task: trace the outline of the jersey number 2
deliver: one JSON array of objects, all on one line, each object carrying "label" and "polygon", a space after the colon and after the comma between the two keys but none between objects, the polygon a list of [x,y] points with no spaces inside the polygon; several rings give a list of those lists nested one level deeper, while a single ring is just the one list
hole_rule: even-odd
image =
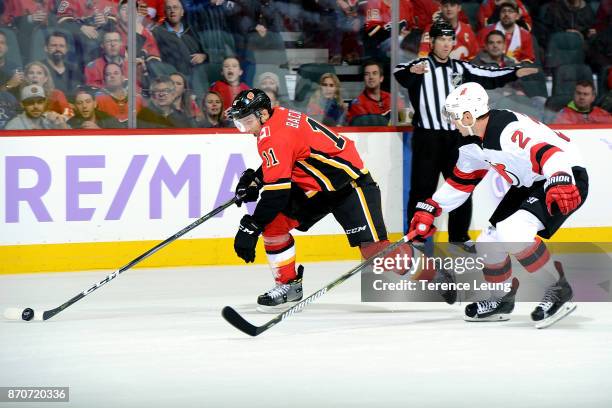
[{"label": "jersey number 2", "polygon": [[267,152],[265,151],[262,152],[262,155],[266,162],[266,167],[268,168],[272,166],[275,166],[279,164],[279,162],[275,156],[274,150],[271,147]]},{"label": "jersey number 2", "polygon": [[342,137],[337,135],[330,130],[326,127],[308,116],[307,121],[308,123],[314,131],[322,132],[326,136],[333,141],[338,149],[341,150],[345,147],[346,141]]}]

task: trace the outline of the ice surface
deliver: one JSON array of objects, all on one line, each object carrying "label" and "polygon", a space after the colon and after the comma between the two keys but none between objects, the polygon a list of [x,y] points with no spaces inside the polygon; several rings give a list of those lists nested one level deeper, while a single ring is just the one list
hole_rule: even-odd
[{"label": "ice surface", "polygon": [[[500,323],[467,323],[462,320],[463,305],[450,306],[434,303],[360,303],[359,278],[355,276],[305,309],[256,338],[250,338],[227,324],[220,315],[222,306],[231,305],[257,325],[273,317],[254,312],[255,297],[272,286],[271,275],[266,266],[130,270],[47,322],[0,321],[0,386],[70,386],[70,403],[57,406],[84,407],[394,407],[612,407],[612,303],[580,303],[575,313],[547,330],[535,330],[528,316],[534,304],[518,304],[511,321]],[[51,309],[105,277],[106,271],[0,276],[0,309],[17,305]],[[350,268],[354,262],[306,264],[304,287],[308,295]],[[17,403],[16,407],[50,406],[46,404]]]}]

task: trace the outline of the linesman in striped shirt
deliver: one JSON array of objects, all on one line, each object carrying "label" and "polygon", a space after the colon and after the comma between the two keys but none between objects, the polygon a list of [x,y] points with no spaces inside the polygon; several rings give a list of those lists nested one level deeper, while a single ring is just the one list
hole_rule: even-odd
[{"label": "linesman in striped shirt", "polygon": [[[412,140],[412,161],[411,184],[407,209],[407,219],[412,219],[416,203],[430,197],[436,190],[440,173],[446,178],[453,176],[452,172],[458,157],[458,149],[463,142],[460,134],[452,123],[444,121],[442,114],[445,99],[456,87],[466,82],[477,82],[487,89],[501,87],[518,78],[536,73],[537,69],[516,67],[502,68],[480,67],[449,57],[455,41],[455,32],[452,26],[443,20],[439,20],[430,28],[431,51],[427,57],[419,58],[407,63],[399,64],[394,71],[394,75],[398,82],[408,90],[409,98],[415,112],[412,122],[414,129]],[[468,234],[472,208],[470,198],[464,204],[449,214],[448,228],[449,232],[449,242],[462,244],[464,249],[472,251],[474,246],[464,244],[471,239]]]}]

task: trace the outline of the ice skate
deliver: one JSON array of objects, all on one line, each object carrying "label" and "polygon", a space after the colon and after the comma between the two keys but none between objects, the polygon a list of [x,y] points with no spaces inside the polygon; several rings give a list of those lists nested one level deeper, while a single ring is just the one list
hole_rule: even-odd
[{"label": "ice skate", "polygon": [[560,275],[560,279],[553,285],[547,289],[542,300],[531,314],[532,319],[535,323],[535,328],[542,329],[548,327],[565,317],[575,310],[577,306],[571,301],[573,297],[573,291],[566,279],[560,262],[556,261],[554,265]]},{"label": "ice skate", "polygon": [[444,269],[436,270],[436,274],[433,280],[434,283],[446,283],[450,288],[446,290],[439,289],[438,292],[447,304],[451,305],[455,303],[457,298],[457,291],[454,287],[456,280],[452,271],[448,271]]},{"label": "ice skate", "polygon": [[511,290],[500,299],[491,299],[472,303],[466,306],[464,318],[465,321],[505,321],[510,319],[510,314],[513,310],[515,305],[515,298],[519,283],[518,279],[513,278]]},{"label": "ice skate", "polygon": [[277,313],[290,307],[302,299],[303,294],[302,285],[303,267],[301,264],[297,269],[297,275],[295,279],[285,284],[279,284],[267,292],[259,296],[257,302],[257,311],[264,313]]}]

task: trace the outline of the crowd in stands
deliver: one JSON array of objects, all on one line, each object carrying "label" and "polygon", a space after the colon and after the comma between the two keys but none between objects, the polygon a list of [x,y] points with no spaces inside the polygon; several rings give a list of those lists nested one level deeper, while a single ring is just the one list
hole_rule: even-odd
[{"label": "crowd in stands", "polygon": [[[399,0],[398,38],[392,38],[391,0],[136,0],[136,26],[128,27],[128,0],[1,0],[0,5],[0,129],[126,128],[129,116],[128,87],[136,90],[136,127],[232,127],[225,113],[238,93],[255,85],[269,94],[274,106],[294,107],[330,126],[355,125],[384,125],[389,123],[392,97],[389,93],[391,43],[399,43],[401,63],[430,53],[429,28],[435,19],[444,19],[454,27],[456,39],[451,57],[483,66],[501,67],[527,64],[540,68],[540,73],[492,92],[491,101],[498,107],[524,111],[550,123],[612,123],[612,0]],[[128,34],[132,29],[136,35],[136,84],[128,84]],[[324,49],[325,61],[291,60],[289,50]],[[295,71],[298,79],[295,92],[289,91],[288,75]],[[358,75],[343,75],[341,67],[358,67]],[[404,110],[403,98],[398,105]]]}]

